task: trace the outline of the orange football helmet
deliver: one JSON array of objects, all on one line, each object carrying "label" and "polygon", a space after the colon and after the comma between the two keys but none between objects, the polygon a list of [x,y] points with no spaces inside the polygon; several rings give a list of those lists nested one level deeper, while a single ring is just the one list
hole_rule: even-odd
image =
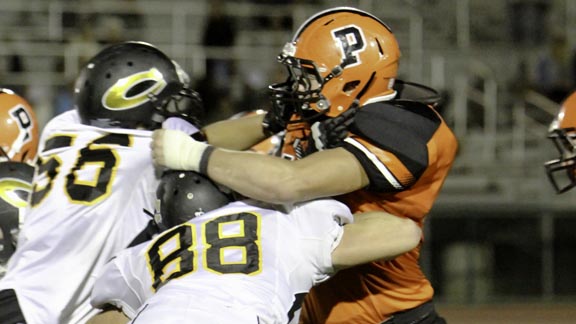
[{"label": "orange football helmet", "polygon": [[9,89],[0,89],[0,161],[9,161],[22,162],[34,165],[37,153],[39,138],[38,123],[34,111],[27,101]]},{"label": "orange football helmet", "polygon": [[554,143],[560,154],[560,158],[546,162],[545,166],[547,174],[557,193],[562,193],[567,191],[576,186],[576,91],[564,100],[558,114],[551,124],[548,132],[548,136]]},{"label": "orange football helmet", "polygon": [[345,111],[355,103],[362,105],[370,102],[393,99],[396,93],[393,87],[398,70],[399,59],[401,55],[397,41],[390,28],[383,21],[368,13],[351,7],[338,7],[319,12],[301,25],[290,42],[286,44],[278,60],[287,67],[290,75],[286,82],[269,86],[274,102],[280,101],[283,105],[292,105],[294,111],[306,119],[314,118],[321,114],[331,117],[337,116]]}]

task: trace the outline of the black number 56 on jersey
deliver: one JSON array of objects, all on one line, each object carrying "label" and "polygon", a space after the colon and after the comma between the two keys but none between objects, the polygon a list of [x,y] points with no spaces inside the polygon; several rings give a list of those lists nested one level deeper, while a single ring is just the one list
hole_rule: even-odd
[{"label": "black number 56 on jersey", "polygon": [[[261,272],[262,263],[260,236],[260,215],[253,213],[242,213],[217,217],[200,224],[194,223],[186,223],[168,230],[159,236],[150,247],[146,253],[149,268],[153,281],[153,290],[157,289],[167,281],[192,273],[202,268],[206,271],[217,274],[237,274],[254,275]],[[227,258],[227,252],[231,252],[242,257],[231,260]]]},{"label": "black number 56 on jersey", "polygon": [[[72,203],[89,205],[94,204],[106,198],[110,193],[110,186],[114,178],[119,158],[114,146],[131,146],[132,138],[126,134],[110,134],[96,139],[79,151],[73,168],[65,175],[66,179],[64,190]],[[39,177],[45,177],[46,181],[34,184],[31,201],[31,205],[35,207],[51,192],[54,181],[60,172],[62,162],[57,154],[39,159],[37,171]],[[70,146],[75,137],[64,135],[59,135],[47,140],[45,151]],[[91,168],[94,173],[93,179],[86,181],[79,178],[77,173],[84,168]]]}]

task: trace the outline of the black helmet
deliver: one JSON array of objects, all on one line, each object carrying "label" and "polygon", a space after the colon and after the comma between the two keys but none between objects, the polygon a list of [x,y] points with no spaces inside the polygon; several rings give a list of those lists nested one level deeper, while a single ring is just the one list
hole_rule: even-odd
[{"label": "black helmet", "polygon": [[0,273],[2,267],[15,250],[20,219],[23,209],[26,205],[32,188],[31,180],[34,172],[34,167],[26,163],[8,161],[0,163]]},{"label": "black helmet", "polygon": [[[158,128],[160,124],[166,117],[175,116],[182,117],[198,125],[198,118],[202,111],[202,105],[199,95],[187,87],[189,82],[187,75],[178,65],[162,52],[151,44],[140,42],[131,41],[112,45],[104,49],[91,59],[81,71],[75,83],[74,94],[75,105],[83,124],[101,127],[113,127],[132,128],[143,127],[147,129],[153,129]],[[185,98],[190,100],[180,100]]]},{"label": "black helmet", "polygon": [[226,193],[219,188],[214,182],[198,173],[190,171],[167,171],[162,177],[156,193],[157,199],[157,207],[156,214],[161,217],[156,221],[163,226],[169,228],[183,223],[206,212],[210,211],[228,204],[232,199],[231,194]]}]

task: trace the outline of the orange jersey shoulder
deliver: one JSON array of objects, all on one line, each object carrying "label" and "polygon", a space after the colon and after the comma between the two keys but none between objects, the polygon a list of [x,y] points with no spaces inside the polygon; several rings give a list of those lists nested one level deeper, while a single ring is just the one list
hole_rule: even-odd
[{"label": "orange jersey shoulder", "polygon": [[[458,146],[457,139],[441,117],[433,108],[422,104],[411,104],[399,105],[378,103],[361,108],[350,129],[351,134],[345,141],[344,147],[359,160],[370,180],[369,187],[337,197],[355,212],[375,210],[383,210],[396,215],[411,218],[421,225],[437,197],[454,161]],[[378,323],[390,317],[393,313],[415,307],[432,298],[433,288],[419,267],[420,246],[413,250],[390,261],[375,262],[341,271],[329,280],[313,288],[306,298],[301,316],[301,323]],[[305,132],[301,130],[292,133],[293,137],[304,136]]]}]

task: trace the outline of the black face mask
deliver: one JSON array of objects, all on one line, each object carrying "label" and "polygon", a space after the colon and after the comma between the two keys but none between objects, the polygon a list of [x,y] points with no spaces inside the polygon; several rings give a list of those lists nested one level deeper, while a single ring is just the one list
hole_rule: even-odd
[{"label": "black face mask", "polygon": [[576,186],[576,137],[573,135],[576,129],[572,128],[568,128],[566,129],[558,129],[554,130],[549,134],[548,138],[552,140],[560,155],[559,159],[552,160],[545,163],[546,172],[551,183],[558,194],[565,192]]}]

